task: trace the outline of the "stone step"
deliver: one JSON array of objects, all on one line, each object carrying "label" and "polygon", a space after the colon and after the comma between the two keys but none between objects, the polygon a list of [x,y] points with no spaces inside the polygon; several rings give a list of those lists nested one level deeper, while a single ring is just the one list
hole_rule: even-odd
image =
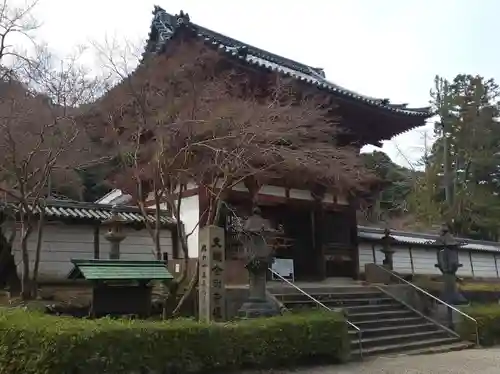
[{"label": "stone step", "polygon": [[[402,308],[401,304],[400,304],[392,300],[390,302],[372,303],[371,304],[365,303],[334,302],[330,301],[321,301],[322,304],[331,309],[344,309],[351,312],[356,313],[359,307],[359,312],[361,313],[366,310],[366,311],[370,310],[374,311],[391,310]],[[316,301],[310,299],[306,300],[300,300],[288,301],[282,302],[289,310],[296,309],[312,308],[320,306]]]},{"label": "stone step", "polygon": [[[377,355],[379,356],[391,353],[416,350],[420,350],[427,349],[433,347],[437,347],[454,344],[461,343],[460,338],[452,337],[442,337],[444,338],[428,339],[417,340],[401,344],[402,343],[382,345],[369,347],[363,347],[363,356],[372,356]],[[351,352],[352,357],[359,357],[360,353],[359,349],[357,345],[353,345]]]},{"label": "stone step", "polygon": [[[374,297],[352,298],[344,298],[328,297],[331,295],[326,295],[327,297],[322,297],[318,295],[312,295],[315,299],[320,301],[326,305],[350,306],[351,305],[375,305],[397,303],[396,301],[390,298],[386,297]],[[304,295],[274,295],[277,299],[284,303],[307,303],[314,302],[312,299]]]},{"label": "stone step", "polygon": [[[375,304],[386,303],[390,302],[390,299],[386,297],[380,297],[379,295],[365,294],[350,295],[338,294],[312,294],[311,296],[315,299],[325,304],[329,303],[333,305],[337,303],[345,305],[365,305],[373,303]],[[278,300],[284,303],[292,302],[309,302],[313,300],[309,297],[302,294],[290,294],[286,295],[278,294],[273,294]]]},{"label": "stone step", "polygon": [[[405,307],[398,303],[373,305],[348,306],[322,302],[322,304],[329,308],[333,310],[338,309],[344,309],[348,316],[361,314],[368,313],[379,313],[389,311],[406,311]],[[324,307],[312,300],[308,302],[285,302],[284,304],[287,309],[292,310],[300,310],[316,308],[320,309]]]},{"label": "stone step", "polygon": [[405,355],[419,355],[434,354],[451,352],[474,348],[475,344],[471,342],[459,341],[460,342],[453,343],[415,349],[412,349],[395,354],[383,355],[386,357],[393,357]]},{"label": "stone step", "polygon": [[[377,346],[389,345],[398,344],[403,345],[420,340],[426,340],[435,339],[446,338],[450,337],[449,333],[443,330],[435,329],[430,331],[416,332],[408,334],[394,332],[390,334],[380,336],[364,337],[362,334],[362,344],[363,348],[369,348]],[[352,348],[356,348],[358,344],[358,339],[353,338],[351,341]]]},{"label": "stone step", "polygon": [[428,321],[426,319],[417,315],[413,315],[412,317],[402,318],[393,318],[377,319],[376,316],[373,319],[360,321],[356,322],[356,326],[363,330],[368,329],[374,328],[397,327],[401,327],[409,324],[424,323]]},{"label": "stone step", "polygon": [[[310,295],[321,297],[327,296],[331,296],[335,298],[342,298],[371,297],[387,297],[384,293],[377,289],[361,286],[356,286],[355,287],[329,288],[301,289],[305,292]],[[296,296],[300,297],[305,296],[303,293],[292,287],[284,288],[276,288],[268,288],[269,292],[276,296]]]},{"label": "stone step", "polygon": [[348,320],[355,324],[358,322],[373,320],[382,320],[386,318],[410,318],[415,316],[415,313],[413,311],[406,309],[402,309],[400,310],[396,310],[376,312],[356,313],[348,313],[347,316]]},{"label": "stone step", "polygon": [[[349,315],[353,314],[372,313],[376,313],[390,311],[399,311],[403,310],[407,311],[408,309],[401,304],[397,303],[390,303],[386,304],[365,305],[349,306],[341,306],[345,311]],[[331,305],[325,304],[329,307]]]},{"label": "stone step", "polygon": [[[401,334],[409,334],[428,331],[435,331],[440,328],[432,323],[428,322],[426,323],[407,324],[400,326],[390,326],[374,328],[366,329],[361,329],[363,338],[375,337],[379,336],[392,334],[396,333]],[[358,330],[350,329],[349,334],[353,340],[358,338]]]}]

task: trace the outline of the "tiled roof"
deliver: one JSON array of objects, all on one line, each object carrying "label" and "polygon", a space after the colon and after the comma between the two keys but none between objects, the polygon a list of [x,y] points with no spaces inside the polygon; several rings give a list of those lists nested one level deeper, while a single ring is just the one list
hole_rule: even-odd
[{"label": "tiled roof", "polygon": [[360,94],[331,82],[326,79],[323,69],[309,66],[271,53],[218,33],[204,27],[195,24],[190,21],[189,16],[181,11],[178,15],[171,15],[160,7],[156,6],[153,12],[154,16],[149,40],[145,52],[161,53],[166,46],[168,41],[175,35],[176,31],[184,27],[190,27],[196,34],[201,39],[222,51],[247,63],[281,73],[299,80],[329,91],[337,96],[358,101],[401,115],[426,118],[431,116],[430,108],[407,108],[406,104],[391,104],[388,99],[374,98]]},{"label": "tiled roof", "polygon": [[69,279],[75,279],[82,278],[93,281],[98,280],[104,281],[109,280],[170,280],[174,278],[167,269],[165,263],[161,261],[136,261],[99,259],[87,260],[71,259],[74,267],[68,276]]},{"label": "tiled roof", "polygon": [[[112,210],[116,211],[119,217],[127,224],[141,223],[144,222],[144,218],[140,211],[137,207],[123,206],[116,206],[92,203],[67,201],[61,200],[47,200],[44,209],[45,216],[49,219],[59,219],[63,220],[67,219],[78,220],[90,220],[102,222],[112,218]],[[163,213],[160,217],[161,224],[166,226],[174,224],[175,220]],[[148,213],[148,218],[150,222],[155,222],[155,213],[151,209]]]},{"label": "tiled roof", "polygon": [[[435,234],[419,233],[414,232],[396,231],[391,231],[391,237],[398,241],[399,243],[419,245],[422,246],[435,246],[434,243],[439,236]],[[500,243],[496,242],[484,241],[461,238],[456,238],[460,243],[460,248],[467,250],[485,251],[492,252],[500,252]],[[384,235],[384,229],[372,227],[358,226],[358,238],[366,240],[380,240]]]}]

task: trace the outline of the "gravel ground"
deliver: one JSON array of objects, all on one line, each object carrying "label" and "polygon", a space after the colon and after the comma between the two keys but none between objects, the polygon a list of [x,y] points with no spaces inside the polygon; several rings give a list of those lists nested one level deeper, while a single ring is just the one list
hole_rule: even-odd
[{"label": "gravel ground", "polygon": [[244,374],[255,374],[259,373],[274,374],[367,374],[469,374],[496,374],[500,373],[500,348],[492,349],[474,349],[438,354],[415,356],[406,356],[402,355],[390,357],[384,357],[373,359],[368,359],[363,362],[326,367],[316,368],[302,369],[291,371],[279,371],[249,372]]}]

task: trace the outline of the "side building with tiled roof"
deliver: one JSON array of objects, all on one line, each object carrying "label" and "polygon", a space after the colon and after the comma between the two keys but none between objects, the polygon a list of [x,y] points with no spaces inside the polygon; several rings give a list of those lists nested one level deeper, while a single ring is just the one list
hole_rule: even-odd
[{"label": "side building with tiled roof", "polygon": [[[439,269],[435,267],[438,248],[433,244],[438,238],[437,234],[397,231],[391,231],[392,247],[395,251],[393,258],[394,270],[403,275],[441,275]],[[458,276],[464,278],[477,278],[500,279],[500,243],[496,242],[474,240],[463,238],[456,238],[460,244],[458,248],[459,262],[463,265],[457,272]],[[384,229],[372,227],[358,226],[359,266],[362,274],[366,264],[374,263],[379,265],[383,264],[384,255],[381,251],[383,247],[381,241],[384,236]]]},{"label": "side building with tiled roof", "polygon": [[[71,259],[109,259],[110,246],[104,235],[109,228],[103,223],[111,218],[114,210],[123,223],[123,230],[126,236],[120,246],[120,258],[126,260],[156,260],[155,248],[152,240],[144,224],[144,217],[136,207],[122,206],[54,200],[47,200],[44,210],[45,216],[39,273],[39,280],[48,280],[65,279],[72,268]],[[176,228],[175,220],[162,214],[160,239],[164,258],[178,257],[176,241],[177,235],[172,233]],[[37,237],[36,230],[29,238],[28,246],[31,272],[33,269],[36,249]],[[21,253],[17,239],[13,247],[14,258],[18,268],[18,274],[22,273],[22,266]],[[155,222],[154,212],[149,212],[148,221]],[[6,225],[3,229],[4,235],[9,236],[10,227]]]}]

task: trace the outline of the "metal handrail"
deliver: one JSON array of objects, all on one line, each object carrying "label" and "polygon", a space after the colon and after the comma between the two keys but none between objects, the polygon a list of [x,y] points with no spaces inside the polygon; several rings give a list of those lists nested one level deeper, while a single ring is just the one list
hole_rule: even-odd
[{"label": "metal handrail", "polygon": [[[275,276],[286,283],[291,286],[304,295],[322,307],[329,311],[333,312],[334,310],[315,298],[299,287],[282,276],[271,268],[267,269]],[[345,322],[356,330],[358,335],[359,341],[359,347],[361,359],[363,357],[362,344],[361,340],[362,336],[362,330],[357,326],[345,318]]]},{"label": "metal handrail", "polygon": [[479,346],[479,333],[478,324],[477,320],[469,315],[449,304],[414,284],[406,280],[398,275],[394,272],[382,266],[378,265],[377,267],[383,270],[400,281],[410,286],[416,290],[422,293],[445,306],[450,309],[458,313],[464,317],[474,322],[476,327],[476,342]]}]

